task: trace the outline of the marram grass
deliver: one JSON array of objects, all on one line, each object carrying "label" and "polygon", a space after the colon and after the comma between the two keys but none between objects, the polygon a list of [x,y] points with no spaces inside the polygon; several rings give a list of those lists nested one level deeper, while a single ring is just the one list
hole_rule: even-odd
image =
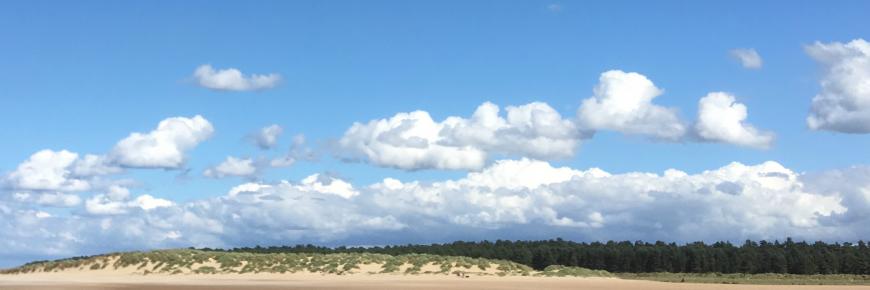
[{"label": "marram grass", "polygon": [[15,274],[39,272],[52,272],[70,269],[95,270],[127,268],[131,267],[144,274],[168,274],[191,273],[198,274],[257,273],[284,273],[307,272],[342,275],[353,272],[359,273],[362,265],[378,265],[380,269],[375,273],[422,274],[424,266],[431,265],[437,270],[428,269],[427,274],[450,274],[455,271],[466,272],[489,273],[495,275],[531,275],[536,274],[530,267],[513,262],[502,260],[421,254],[412,254],[395,256],[382,254],[360,253],[315,254],[295,253],[270,253],[266,254],[230,252],[216,252],[185,249],[176,250],[161,250],[145,252],[128,252],[31,263],[13,269],[3,270],[1,274]]},{"label": "marram grass", "polygon": [[[677,273],[610,273],[606,271],[554,265],[537,272],[528,266],[510,261],[456,256],[443,256],[424,254],[391,255],[368,253],[339,253],[329,254],[220,252],[183,249],[142,252],[114,253],[88,257],[80,257],[50,261],[33,262],[16,268],[0,271],[0,274],[20,274],[40,272],[55,272],[72,269],[87,270],[135,269],[139,274],[203,274],[289,273],[304,272],[340,275],[354,273],[385,274],[416,274],[465,275],[471,273],[502,276],[587,277],[609,277],[669,282],[743,284],[845,285],[870,285],[870,275],[851,275],[843,274],[821,275],[765,274]],[[378,271],[370,271],[373,264]]]},{"label": "marram grass", "polygon": [[870,275],[836,274],[821,274],[809,275],[787,274],[770,273],[762,274],[750,274],[736,273],[732,274],[714,273],[619,273],[614,276],[624,279],[649,280],[665,282],[688,283],[742,284],[788,285],[870,285]]}]

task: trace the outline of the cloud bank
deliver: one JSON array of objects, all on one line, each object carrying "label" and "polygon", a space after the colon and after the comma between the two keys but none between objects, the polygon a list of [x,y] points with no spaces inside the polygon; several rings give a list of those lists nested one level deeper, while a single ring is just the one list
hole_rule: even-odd
[{"label": "cloud bank", "polygon": [[66,255],[112,250],[188,246],[224,247],[259,244],[318,243],[361,243],[377,241],[387,234],[392,242],[488,238],[550,238],[555,235],[580,240],[635,239],[681,241],[708,240],[772,239],[790,236],[801,239],[853,240],[870,234],[865,225],[870,219],[870,169],[859,167],[808,174],[797,173],[775,162],[747,165],[735,162],[719,168],[692,174],[673,169],[660,173],[641,172],[611,173],[595,168],[584,170],[554,166],[544,161],[518,159],[498,161],[478,172],[472,172],[461,178],[431,182],[405,181],[389,178],[370,185],[356,186],[347,181],[322,174],[312,175],[300,181],[258,182],[240,184],[221,196],[178,204],[144,195],[133,199],[127,190],[117,189],[89,198],[80,210],[60,215],[48,214],[30,200],[0,199],[0,229],[4,234],[0,249],[0,257],[23,253],[37,256]]}]

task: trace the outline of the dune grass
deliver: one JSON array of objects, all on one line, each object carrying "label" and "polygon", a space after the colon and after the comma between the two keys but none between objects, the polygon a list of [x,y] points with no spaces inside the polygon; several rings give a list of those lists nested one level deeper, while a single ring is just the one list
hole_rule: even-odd
[{"label": "dune grass", "polygon": [[115,253],[97,256],[36,262],[0,272],[4,274],[63,271],[69,269],[96,270],[134,267],[139,272],[146,274],[162,273],[167,274],[192,273],[197,274],[238,273],[285,273],[308,272],[340,275],[359,271],[361,265],[375,264],[379,266],[379,273],[420,274],[425,265],[435,265],[439,271],[426,271],[430,274],[449,274],[454,270],[483,273],[492,266],[499,275],[531,275],[533,271],[530,267],[509,261],[477,258],[415,254],[393,256],[382,254],[359,253],[317,254],[293,253],[278,253],[266,254],[205,251],[186,249]]},{"label": "dune grass", "polygon": [[[201,274],[294,273],[301,272],[340,275],[364,272],[360,269],[365,266],[369,274],[431,274],[464,276],[470,273],[482,275],[513,276],[573,277],[613,277],[617,278],[682,283],[753,284],[817,285],[870,285],[870,275],[850,275],[844,274],[822,275],[766,274],[677,273],[610,273],[606,271],[553,265],[537,272],[527,265],[503,260],[422,254],[393,255],[366,253],[309,254],[305,253],[267,253],[221,252],[186,249],[175,249],[144,252],[127,252],[29,263],[16,268],[0,271],[0,274],[19,274],[41,272],[56,272],[70,269],[91,270],[135,269],[139,274]],[[373,265],[377,271],[371,272]]]},{"label": "dune grass", "polygon": [[711,273],[619,273],[614,276],[624,279],[647,280],[666,282],[685,283],[704,283],[727,284],[754,284],[777,285],[870,285],[870,275],[833,274],[817,275],[775,274],[776,273],[762,274],[733,274]]},{"label": "dune grass", "polygon": [[[393,255],[366,253],[309,254],[305,253],[267,253],[221,252],[186,249],[175,249],[144,252],[127,252],[29,263],[19,267],[0,271],[0,274],[19,274],[41,272],[56,272],[70,269],[91,270],[135,269],[139,274],[203,274],[294,273],[301,272],[340,275],[363,272],[361,268],[366,265],[367,273],[376,274],[431,274],[464,276],[470,273],[482,275],[514,276],[573,277],[608,277],[681,283],[759,284],[814,285],[870,285],[870,275],[850,275],[844,274],[824,275],[687,273],[610,273],[606,271],[553,265],[537,272],[527,265],[503,260],[422,254]],[[371,272],[373,265],[377,271]]]},{"label": "dune grass", "polygon": [[602,270],[594,270],[585,268],[577,267],[572,267],[556,265],[547,266],[543,271],[536,273],[536,276],[559,277],[615,277],[614,275],[606,271]]}]

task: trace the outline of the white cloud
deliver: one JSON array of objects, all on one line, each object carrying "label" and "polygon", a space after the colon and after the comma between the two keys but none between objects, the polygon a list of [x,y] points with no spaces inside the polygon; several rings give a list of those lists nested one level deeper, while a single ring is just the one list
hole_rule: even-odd
[{"label": "white cloud", "polygon": [[199,85],[203,87],[216,90],[231,91],[246,91],[267,89],[275,87],[281,81],[281,77],[277,74],[259,75],[255,74],[248,76],[243,75],[242,72],[234,68],[216,70],[210,65],[201,65],[194,71],[194,77]]},{"label": "white cloud", "polygon": [[304,192],[317,192],[325,194],[332,194],[340,196],[347,199],[357,196],[359,192],[355,190],[351,184],[343,180],[321,174],[315,174],[309,176],[302,180],[298,189]]},{"label": "white cloud", "polygon": [[52,215],[46,212],[42,211],[37,211],[35,214],[36,217],[41,219],[43,218],[47,218],[52,217]]},{"label": "white cloud", "polygon": [[270,149],[274,147],[277,143],[278,138],[283,132],[283,128],[278,125],[274,124],[263,128],[254,134],[254,140],[257,146],[262,149]]},{"label": "white cloud", "polygon": [[42,193],[38,194],[25,192],[17,192],[12,195],[14,201],[32,203],[43,206],[54,207],[75,207],[81,203],[81,198],[76,194],[59,192],[47,193]]},{"label": "white cloud", "polygon": [[104,194],[90,198],[84,207],[91,215],[77,215],[61,218],[39,218],[37,209],[11,207],[0,199],[0,257],[22,252],[37,255],[71,255],[114,250],[113,245],[135,248],[198,246],[227,247],[258,244],[327,243],[365,244],[389,235],[391,242],[495,238],[539,239],[560,236],[570,239],[603,240],[670,240],[674,241],[768,239],[790,236],[799,239],[853,240],[870,235],[866,225],[870,220],[870,170],[861,167],[811,174],[797,173],[775,162],[748,165],[734,163],[715,169],[692,174],[673,169],[660,173],[637,172],[609,173],[599,169],[579,170],[528,159],[498,161],[481,171],[469,173],[464,177],[433,182],[403,181],[388,178],[372,185],[356,188],[346,181],[322,175],[313,175],[300,182],[246,183],[233,188],[224,196],[176,204],[143,195],[134,199],[119,193],[114,197]]},{"label": "white cloud", "polygon": [[356,123],[348,129],[339,141],[340,146],[344,153],[365,158],[370,162],[377,165],[394,167],[408,170],[429,168],[446,169],[474,169],[482,167],[486,158],[486,153],[477,148],[469,146],[446,146],[438,144],[439,134],[443,125],[434,121],[426,111],[415,111],[408,113],[400,113],[388,119],[372,120],[366,124]]},{"label": "white cloud", "polygon": [[198,115],[192,118],[178,117],[168,118],[160,122],[157,128],[148,133],[132,133],[126,138],[118,142],[109,155],[117,164],[127,167],[148,168],[178,168],[184,165],[186,152],[207,139],[213,134],[214,128],[210,122],[201,116]]},{"label": "white cloud", "polygon": [[[530,224],[559,227],[564,226],[604,230],[614,237],[639,229],[643,238],[664,238],[684,240],[734,238],[734,232],[757,238],[793,235],[799,231],[811,232],[825,228],[822,220],[848,211],[839,196],[826,193],[808,192],[799,180],[799,175],[773,161],[753,166],[733,163],[721,168],[691,175],[672,169],[662,175],[651,173],[610,174],[599,169],[580,171],[567,168],[555,168],[544,162],[530,160],[501,161],[479,173],[471,173],[467,178],[426,184],[416,182],[402,183],[391,178],[370,187],[377,204],[402,220],[421,215],[443,223],[485,228],[502,228]],[[516,179],[526,177],[526,181]]]},{"label": "white cloud", "polygon": [[64,150],[56,151],[45,149],[35,153],[26,160],[19,164],[17,168],[4,176],[0,176],[0,180],[8,187],[15,190],[32,191],[82,191],[91,190],[102,185],[98,177],[105,175],[121,173],[123,169],[113,164],[104,156],[87,154],[82,157],[77,153]]},{"label": "white cloud", "polygon": [[750,147],[761,148],[769,148],[774,139],[774,135],[769,132],[763,132],[758,130],[751,125],[745,122],[747,115],[747,109],[745,105],[736,101],[734,96],[723,92],[713,92],[702,98],[699,102],[698,120],[695,126],[696,134],[702,139],[706,141],[721,142]]},{"label": "white cloud", "polygon": [[89,214],[96,215],[121,215],[129,213],[133,209],[139,209],[147,212],[159,208],[170,207],[176,205],[172,201],[164,199],[156,198],[150,195],[141,195],[131,201],[129,192],[126,188],[118,187],[113,187],[105,194],[98,194],[88,199],[85,203],[85,209]]},{"label": "white cloud", "polygon": [[55,193],[48,193],[40,194],[35,201],[38,204],[46,206],[59,207],[73,207],[79,205],[81,202],[81,198],[75,194],[70,194],[57,192]]},{"label": "white cloud", "polygon": [[611,70],[601,74],[598,85],[594,89],[594,96],[583,101],[578,111],[578,123],[581,128],[591,130],[611,130],[634,135],[646,135],[656,139],[677,141],[685,135],[686,127],[677,115],[676,109],[668,108],[653,104],[652,100],[664,92],[658,88],[650,80],[643,75],[632,72],[627,73],[619,70]]},{"label": "white cloud", "polygon": [[268,163],[273,167],[288,167],[300,160],[307,160],[309,161],[317,159],[317,153],[313,150],[305,146],[306,140],[304,134],[298,134],[293,137],[293,142],[288,153],[273,159]]},{"label": "white cloud", "polygon": [[838,42],[826,43],[817,42],[804,48],[807,53],[823,67],[822,77],[820,81],[821,91],[812,100],[811,112],[807,119],[808,126],[814,130],[825,130],[849,133],[870,133],[870,43],[862,39],[857,39],[847,43]]},{"label": "white cloud", "polygon": [[31,155],[29,159],[19,164],[16,170],[8,174],[5,179],[7,184],[16,189],[33,190],[66,191],[81,191],[88,190],[90,186],[89,182],[85,179],[73,175],[73,169],[78,159],[78,154],[76,153],[64,150],[58,151],[46,150],[42,150]]},{"label": "white cloud", "polygon": [[252,159],[242,159],[230,156],[229,156],[222,163],[214,167],[205,170],[203,174],[208,177],[217,178],[221,178],[229,176],[238,176],[245,177],[254,175],[258,171]]},{"label": "white cloud", "polygon": [[251,193],[258,192],[265,189],[271,188],[272,186],[267,184],[263,184],[251,182],[252,183],[245,183],[234,187],[226,194],[230,197],[234,197],[241,193]]},{"label": "white cloud", "polygon": [[490,154],[521,155],[547,159],[568,157],[573,155],[583,136],[570,120],[563,119],[560,114],[546,104],[537,102],[517,107],[507,107],[505,117],[499,115],[499,107],[487,102],[478,107],[471,118],[449,117],[440,122],[435,122],[425,110],[398,114],[388,119],[373,120],[367,123],[355,123],[338,142],[341,149],[352,157],[365,159],[373,164],[409,170],[424,169],[463,169],[476,170],[482,168]]},{"label": "white cloud", "polygon": [[75,176],[94,176],[115,174],[123,172],[123,169],[112,163],[106,156],[87,154],[83,157],[78,159],[72,166],[71,171]]},{"label": "white cloud", "polygon": [[168,200],[164,199],[156,198],[150,195],[145,194],[137,197],[132,203],[136,206],[142,209],[147,211],[152,210],[158,208],[174,206],[174,203]]},{"label": "white cloud", "polygon": [[441,142],[445,144],[458,146],[467,145],[474,146],[491,153],[499,153],[526,156],[542,159],[553,159],[564,158],[573,156],[583,136],[577,129],[571,120],[562,118],[560,114],[546,103],[535,102],[520,106],[509,106],[505,108],[506,114],[505,118],[499,115],[499,107],[488,102],[479,106],[470,119],[455,117],[449,117],[442,123]]},{"label": "white cloud", "polygon": [[106,195],[102,194],[98,194],[88,199],[85,203],[85,208],[88,213],[98,215],[112,215],[123,214],[127,212],[127,203],[122,201],[114,200]]},{"label": "white cloud", "polygon": [[111,185],[107,190],[106,194],[109,199],[118,201],[119,200],[124,200],[128,199],[130,195],[131,195],[129,190],[125,187],[116,185]]},{"label": "white cloud", "polygon": [[730,51],[731,56],[738,60],[744,68],[751,69],[759,69],[763,66],[763,61],[761,57],[755,49],[749,48],[738,48]]}]

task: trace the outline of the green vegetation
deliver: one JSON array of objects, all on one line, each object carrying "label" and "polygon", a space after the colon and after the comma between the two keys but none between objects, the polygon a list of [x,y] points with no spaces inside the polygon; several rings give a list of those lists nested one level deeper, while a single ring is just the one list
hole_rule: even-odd
[{"label": "green vegetation", "polygon": [[585,268],[575,267],[569,267],[556,265],[552,265],[547,267],[542,271],[536,274],[539,276],[558,277],[614,277],[614,275],[606,271],[600,270],[593,270]]},{"label": "green vegetation", "polygon": [[198,274],[239,273],[283,273],[310,272],[339,275],[359,271],[361,265],[374,264],[381,265],[380,273],[416,274],[421,273],[424,266],[432,265],[441,271],[427,271],[431,273],[446,274],[455,267],[465,272],[482,272],[495,264],[500,275],[528,275],[532,269],[527,266],[502,260],[421,254],[413,254],[393,256],[383,254],[361,253],[314,254],[302,253],[282,253],[264,254],[237,252],[220,252],[183,249],[181,250],[165,250],[146,252],[132,252],[111,254],[89,257],[32,263],[16,268],[2,271],[0,274],[10,274],[59,271],[77,268],[94,270],[105,269],[133,268],[138,273],[156,274],[160,273],[167,274],[193,273]]},{"label": "green vegetation", "polygon": [[732,284],[756,284],[779,285],[870,285],[870,276],[866,275],[839,274],[819,275],[772,274],[751,274],[693,273],[622,273],[615,276],[625,279],[646,280],[669,282]]},{"label": "green vegetation", "polygon": [[202,266],[198,268],[193,270],[193,273],[200,274],[215,274],[219,271],[213,267],[209,266]]},{"label": "green vegetation", "polygon": [[[810,275],[821,274],[839,274],[870,275],[870,247],[864,242],[850,243],[798,242],[788,239],[784,242],[747,241],[739,247],[727,242],[709,244],[698,242],[680,245],[675,243],[655,242],[606,242],[580,243],[558,239],[545,241],[507,241],[457,242],[445,244],[390,246],[382,247],[346,247],[330,248],[307,245],[272,247],[236,248],[225,251],[231,252],[254,253],[372,253],[395,255],[422,253],[436,255],[506,260],[529,266],[540,271],[549,266],[558,265],[604,270],[613,273],[644,273],[659,272],[682,273],[736,273],[759,274],[765,273]],[[463,261],[460,266],[470,267],[476,264]]]},{"label": "green vegetation", "polygon": [[580,243],[558,239],[546,241],[457,242],[445,244],[392,246],[383,247],[331,248],[312,246],[239,248],[230,250],[210,249],[185,249],[120,253],[29,263],[14,269],[0,270],[0,274],[62,271],[68,269],[97,270],[122,268],[144,274],[170,274],[285,273],[308,272],[339,275],[353,273],[432,274],[464,276],[471,273],[502,276],[509,275],[560,277],[611,277],[676,282],[745,284],[849,284],[870,285],[870,247],[863,242],[851,243],[796,242],[788,239],[784,242],[748,241],[739,247],[723,241],[711,244],[699,242],[689,244],[632,242]]},{"label": "green vegetation", "polygon": [[30,263],[14,269],[0,271],[0,274],[11,274],[59,271],[67,269],[97,270],[106,269],[136,269],[137,273],[145,275],[158,274],[185,274],[279,273],[312,272],[339,275],[351,273],[362,273],[362,265],[378,265],[378,271],[364,273],[422,274],[434,274],[464,276],[475,272],[501,276],[511,275],[557,277],[612,277],[669,282],[743,284],[843,285],[870,285],[870,275],[842,274],[825,274],[807,275],[772,273],[751,274],[735,273],[673,273],[665,272],[643,273],[613,273],[603,270],[594,270],[581,267],[550,265],[537,272],[528,266],[511,261],[457,256],[442,256],[426,254],[407,254],[394,256],[374,253],[262,253],[211,251],[181,249],[144,252],[131,252]]}]

